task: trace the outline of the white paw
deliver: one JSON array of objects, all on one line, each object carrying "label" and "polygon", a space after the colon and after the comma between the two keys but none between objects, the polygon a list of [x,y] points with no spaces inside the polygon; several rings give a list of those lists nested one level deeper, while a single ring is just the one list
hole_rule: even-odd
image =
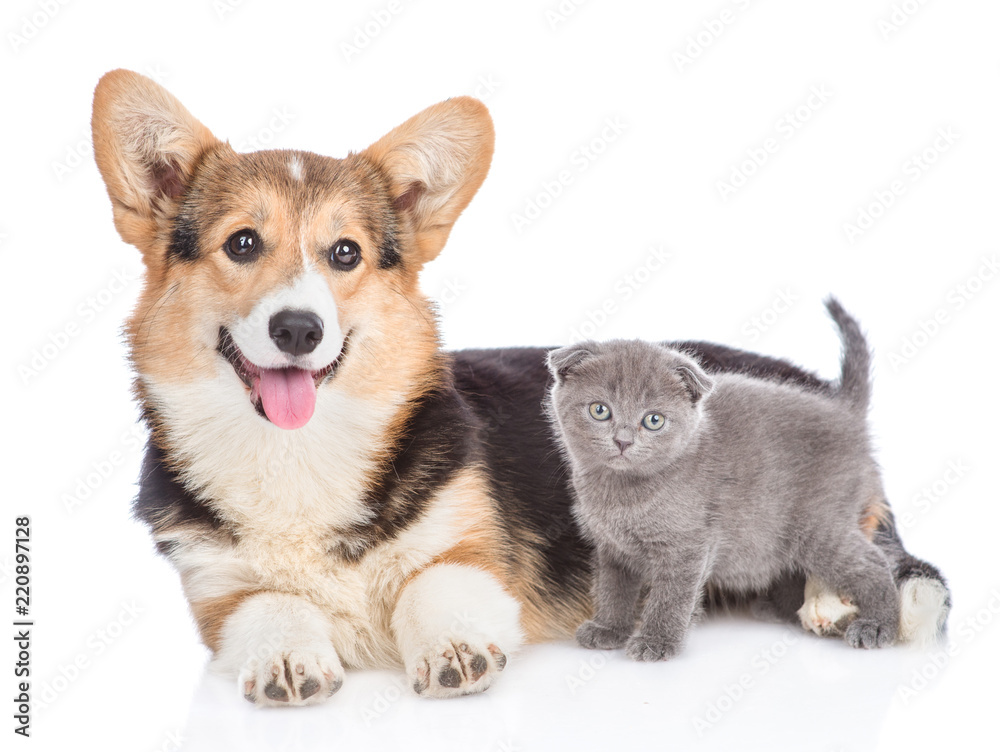
[{"label": "white paw", "polygon": [[263,659],[250,657],[239,673],[238,686],[245,699],[259,706],[282,706],[309,705],[321,703],[339,690],[343,683],[344,672],[337,654],[332,645],[317,645],[307,649],[279,650]]},{"label": "white paw", "polygon": [[506,666],[507,657],[497,645],[481,640],[455,638],[446,639],[407,662],[407,676],[415,692],[425,697],[444,698],[483,692],[491,686],[496,677]]},{"label": "white paw", "polygon": [[858,612],[857,608],[850,599],[844,598],[832,590],[822,581],[810,576],[806,582],[804,603],[797,613],[804,628],[820,636],[843,635]]},{"label": "white paw", "polygon": [[947,588],[939,580],[922,577],[914,577],[904,581],[900,588],[900,614],[899,641],[926,648],[943,634],[946,620],[950,610],[950,598]]},{"label": "white paw", "polygon": [[405,587],[397,602],[392,619],[393,629],[411,688],[422,697],[446,698],[481,692],[489,688],[507,664],[507,654],[517,650],[523,640],[519,620],[520,605],[503,588],[494,576],[480,569],[458,564],[437,564],[424,570]]},{"label": "white paw", "polygon": [[344,673],[339,657],[329,637],[330,631],[327,620],[316,606],[307,600],[291,594],[264,592],[246,599],[231,615],[225,624],[220,648],[213,663],[217,670],[237,677],[240,694],[258,706],[276,706],[281,707],[316,704],[324,701],[342,686]]}]

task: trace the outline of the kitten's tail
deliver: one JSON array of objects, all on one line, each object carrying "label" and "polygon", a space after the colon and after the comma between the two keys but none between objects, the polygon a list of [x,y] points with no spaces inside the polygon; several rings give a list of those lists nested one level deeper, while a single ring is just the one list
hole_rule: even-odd
[{"label": "kitten's tail", "polygon": [[839,329],[843,346],[840,381],[838,395],[850,403],[853,408],[863,411],[868,409],[871,390],[871,353],[866,340],[857,321],[845,310],[836,298],[830,296],[825,302],[827,310]]}]

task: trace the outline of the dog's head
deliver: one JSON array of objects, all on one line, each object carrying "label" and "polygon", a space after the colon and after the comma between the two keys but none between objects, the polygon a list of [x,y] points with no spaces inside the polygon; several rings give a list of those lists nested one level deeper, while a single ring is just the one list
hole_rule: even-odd
[{"label": "dog's head", "polygon": [[134,72],[119,70],[106,74],[96,88],[92,123],[95,157],[112,202],[116,226],[123,239],[140,249],[147,271],[143,294],[126,328],[133,361],[142,379],[174,384],[221,378],[247,393],[246,405],[282,428],[295,429],[308,422],[324,389],[349,371],[357,391],[418,377],[438,348],[431,310],[416,286],[419,269],[440,252],[455,221],[485,178],[493,151],[493,127],[485,106],[468,96],[451,99],[424,110],[363,151],[339,160],[299,151],[237,152],[218,139],[161,86]]}]

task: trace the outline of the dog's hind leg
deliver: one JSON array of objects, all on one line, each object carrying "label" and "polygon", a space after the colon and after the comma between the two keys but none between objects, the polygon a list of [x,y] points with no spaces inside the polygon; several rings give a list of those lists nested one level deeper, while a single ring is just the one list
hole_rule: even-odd
[{"label": "dog's hind leg", "polygon": [[898,534],[893,516],[889,510],[874,530],[872,541],[882,550],[889,562],[900,598],[900,620],[899,641],[923,647],[941,638],[946,633],[946,622],[952,606],[951,594],[944,577],[935,566],[913,556],[906,551]]},{"label": "dog's hind leg", "polygon": [[[886,507],[870,532],[871,540],[883,553],[889,564],[899,598],[899,628],[897,639],[900,643],[925,646],[945,635],[947,618],[951,608],[951,595],[944,577],[936,567],[909,554],[905,549],[898,534],[891,511]],[[820,580],[811,577],[806,586],[804,603],[798,614],[804,628],[822,635],[843,635],[857,611],[854,604]]]}]

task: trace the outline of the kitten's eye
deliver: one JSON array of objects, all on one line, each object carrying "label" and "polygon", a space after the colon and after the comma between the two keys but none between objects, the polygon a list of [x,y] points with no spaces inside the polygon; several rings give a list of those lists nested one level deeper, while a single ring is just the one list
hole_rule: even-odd
[{"label": "kitten's eye", "polygon": [[233,234],[226,242],[224,248],[229,257],[235,261],[247,261],[256,255],[260,247],[260,239],[256,232],[250,229],[242,229]]},{"label": "kitten's eye", "polygon": [[329,258],[331,266],[336,269],[343,270],[353,269],[358,263],[361,257],[360,246],[354,241],[346,239],[340,239],[332,247]]},{"label": "kitten's eye", "polygon": [[611,416],[610,408],[602,403],[596,402],[589,405],[589,413],[595,420],[602,421],[608,420]]},{"label": "kitten's eye", "polygon": [[658,431],[665,425],[666,421],[665,417],[657,413],[649,413],[642,419],[642,425],[649,430],[654,431]]}]

